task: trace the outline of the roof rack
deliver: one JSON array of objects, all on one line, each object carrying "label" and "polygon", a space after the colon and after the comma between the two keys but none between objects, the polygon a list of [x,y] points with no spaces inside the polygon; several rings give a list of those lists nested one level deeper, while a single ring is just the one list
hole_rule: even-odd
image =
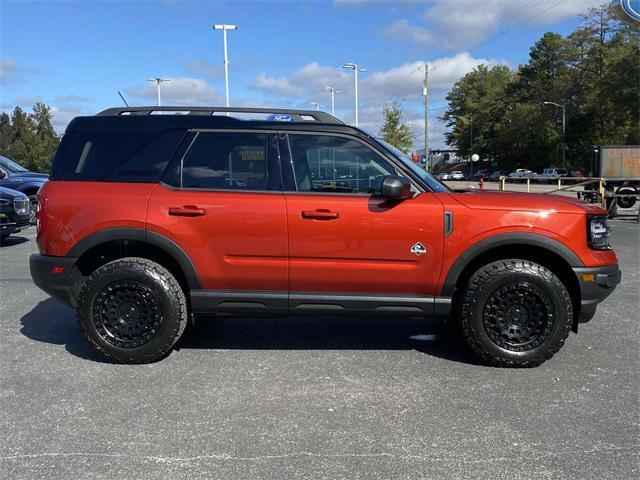
[{"label": "roof rack", "polygon": [[315,121],[319,123],[336,124],[344,124],[342,121],[327,113],[313,110],[302,110],[255,108],[221,107],[167,106],[145,106],[143,107],[120,107],[110,108],[98,113],[97,116],[143,115],[150,115],[157,112],[171,112],[180,113],[188,115],[200,115],[209,116],[219,113],[245,113],[287,115],[291,116],[294,122],[301,122],[306,123]]}]

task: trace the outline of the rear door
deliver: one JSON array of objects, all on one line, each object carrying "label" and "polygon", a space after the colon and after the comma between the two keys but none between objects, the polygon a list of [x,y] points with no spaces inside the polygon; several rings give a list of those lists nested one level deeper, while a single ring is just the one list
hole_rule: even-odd
[{"label": "rear door", "polygon": [[[383,176],[396,174],[397,170],[390,159],[355,137],[332,134],[290,132],[284,139],[280,149],[283,159],[289,156],[288,162],[282,162],[285,181],[289,238],[291,307],[293,311],[301,305],[295,300],[308,294],[310,304],[318,293],[353,294],[362,297],[361,305],[366,306],[365,296],[388,294],[395,296],[410,295],[433,298],[440,269],[443,244],[443,205],[431,192],[416,192],[414,198],[401,201],[391,201],[377,196]],[[289,175],[284,171],[285,166],[291,166]]]},{"label": "rear door", "polygon": [[203,131],[191,132],[192,141],[167,172],[163,181],[150,195],[148,207],[147,228],[168,238],[184,250],[195,266],[202,288],[209,291],[209,298],[215,298],[224,303],[231,309],[248,305],[256,298],[255,291],[272,292],[280,305],[286,309],[286,297],[288,288],[286,207],[282,187],[276,135],[268,132],[252,131]]}]

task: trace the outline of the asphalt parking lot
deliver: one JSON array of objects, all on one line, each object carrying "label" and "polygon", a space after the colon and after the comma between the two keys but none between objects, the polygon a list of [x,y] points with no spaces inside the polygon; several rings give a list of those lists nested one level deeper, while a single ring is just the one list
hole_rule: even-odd
[{"label": "asphalt parking lot", "polygon": [[138,366],[105,364],[78,335],[72,310],[49,298],[31,283],[27,256],[36,250],[33,228],[6,241],[0,250],[1,476],[5,479],[160,479],[232,478],[237,479],[405,478],[500,479],[637,479],[640,459],[640,397],[639,258],[640,228],[632,215],[613,220],[613,240],[623,271],[623,282],[592,319],[552,360],[535,369],[515,370],[492,368],[479,363],[462,345],[443,340],[437,323],[421,320],[318,317],[211,319],[190,329],[172,356],[157,364]]}]

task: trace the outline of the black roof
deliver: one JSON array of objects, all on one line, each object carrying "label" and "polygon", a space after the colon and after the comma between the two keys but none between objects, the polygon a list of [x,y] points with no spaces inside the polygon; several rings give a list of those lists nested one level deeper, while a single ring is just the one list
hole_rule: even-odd
[{"label": "black roof", "polygon": [[[92,116],[74,118],[67,127],[68,132],[81,130],[146,131],[156,131],[175,128],[197,129],[228,128],[256,128],[274,130],[285,128],[291,130],[310,130],[344,132],[360,135],[370,136],[356,128],[348,125],[328,113],[312,110],[271,109],[257,108],[173,106],[169,107],[125,107],[110,108]],[[265,119],[268,114],[287,115],[294,121],[270,121]],[[259,119],[243,119],[241,115],[234,116],[234,114],[258,114],[265,118]],[[223,115],[228,112],[229,116]]]}]

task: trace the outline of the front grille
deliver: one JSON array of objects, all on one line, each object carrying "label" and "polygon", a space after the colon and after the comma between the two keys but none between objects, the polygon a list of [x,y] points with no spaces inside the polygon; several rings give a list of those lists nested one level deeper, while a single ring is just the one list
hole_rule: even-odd
[{"label": "front grille", "polygon": [[13,202],[14,210],[15,210],[17,214],[24,214],[28,212],[29,210],[29,206],[30,204],[28,199],[14,199]]}]

